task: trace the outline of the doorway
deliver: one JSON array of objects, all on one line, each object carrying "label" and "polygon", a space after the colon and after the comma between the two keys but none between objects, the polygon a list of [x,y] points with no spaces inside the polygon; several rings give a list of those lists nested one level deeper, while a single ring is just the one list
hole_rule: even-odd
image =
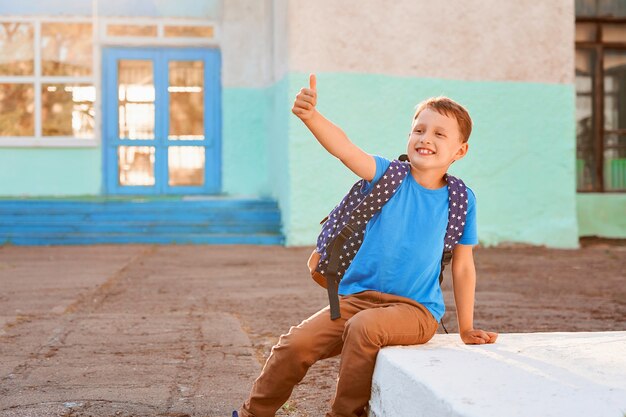
[{"label": "doorway", "polygon": [[103,128],[104,186],[106,194],[139,194],[160,195],[183,194],[219,194],[221,187],[221,110],[220,55],[217,49],[192,48],[105,48],[103,52]]}]

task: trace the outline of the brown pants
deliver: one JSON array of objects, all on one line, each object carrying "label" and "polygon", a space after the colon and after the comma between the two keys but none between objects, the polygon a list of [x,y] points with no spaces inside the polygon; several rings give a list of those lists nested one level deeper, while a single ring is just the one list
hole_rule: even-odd
[{"label": "brown pants", "polygon": [[274,416],[276,412],[289,398],[295,385],[301,381],[309,369],[316,361],[341,354],[339,376],[331,410],[325,417],[352,417],[363,416],[370,397],[372,377],[377,354],[381,347],[391,345],[413,345],[426,343],[434,336],[439,324],[428,309],[419,303],[407,298],[374,291],[365,291],[351,296],[340,296],[341,318],[331,321],[329,307],[324,308],[298,325],[290,328],[288,334],[282,335],[272,350],[260,375],[254,383],[250,395],[239,412],[241,417],[265,417]]}]

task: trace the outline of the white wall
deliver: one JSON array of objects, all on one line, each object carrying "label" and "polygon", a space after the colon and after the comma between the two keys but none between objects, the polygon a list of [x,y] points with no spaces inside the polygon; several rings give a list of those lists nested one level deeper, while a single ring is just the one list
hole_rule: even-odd
[{"label": "white wall", "polygon": [[273,69],[273,40],[275,36],[272,22],[274,17],[273,0],[225,0],[223,4],[223,11],[220,22],[223,69],[222,78],[224,87],[265,87],[272,84],[274,80]]},{"label": "white wall", "polygon": [[290,71],[352,72],[465,80],[496,80],[557,83],[572,83],[574,78],[574,2],[570,0],[545,1],[449,0],[440,2],[421,0],[398,0],[390,3],[373,0],[321,0],[311,1],[289,0],[289,31],[295,35],[289,37]]}]

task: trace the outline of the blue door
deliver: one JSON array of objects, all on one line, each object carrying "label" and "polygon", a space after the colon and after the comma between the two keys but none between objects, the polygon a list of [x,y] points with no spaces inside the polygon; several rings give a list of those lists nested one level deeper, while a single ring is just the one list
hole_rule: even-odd
[{"label": "blue door", "polygon": [[220,55],[217,49],[183,48],[105,48],[103,55],[103,123],[104,187],[107,194],[212,194],[221,192],[221,124]]}]

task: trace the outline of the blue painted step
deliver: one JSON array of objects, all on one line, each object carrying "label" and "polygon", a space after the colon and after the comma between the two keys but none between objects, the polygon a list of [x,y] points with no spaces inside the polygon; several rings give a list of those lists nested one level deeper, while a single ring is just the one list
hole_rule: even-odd
[{"label": "blue painted step", "polygon": [[202,244],[257,244],[284,245],[284,239],[281,233],[281,222],[280,213],[276,202],[268,199],[240,199],[215,197],[199,198],[124,198],[108,199],[100,197],[83,199],[0,199],[0,244],[29,245],[65,245],[112,243]]}]

